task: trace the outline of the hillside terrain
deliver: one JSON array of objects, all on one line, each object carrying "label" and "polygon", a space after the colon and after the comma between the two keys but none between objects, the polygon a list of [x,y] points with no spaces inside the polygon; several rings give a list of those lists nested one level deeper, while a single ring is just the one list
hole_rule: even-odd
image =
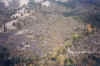
[{"label": "hillside terrain", "polygon": [[0,3],[0,65],[11,66],[11,65],[22,64],[20,63],[27,65],[27,66],[32,64],[34,66],[64,66],[76,64],[80,64],[88,66],[100,66],[100,54],[99,56],[100,48],[100,35],[99,37],[100,32],[99,27],[100,29],[100,22],[99,24],[100,18],[100,9],[99,7],[100,1],[98,0],[52,0],[6,0],[1,0]]}]

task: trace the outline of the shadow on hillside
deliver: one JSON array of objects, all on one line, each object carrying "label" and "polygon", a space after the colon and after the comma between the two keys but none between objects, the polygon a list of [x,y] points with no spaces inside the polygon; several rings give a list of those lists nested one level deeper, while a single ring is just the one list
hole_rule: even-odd
[{"label": "shadow on hillside", "polygon": [[[70,3],[70,5],[68,7],[72,8],[72,10],[70,12],[66,12],[62,14],[66,17],[70,17],[70,16],[79,16],[83,20],[83,22],[85,22],[92,25],[92,26],[96,26],[97,27],[100,28],[100,5],[99,4],[100,4],[100,2],[98,3],[98,1],[96,0],[95,1],[92,1],[92,0],[91,1],[90,0],[88,1],[83,2],[82,0],[78,0],[78,1],[76,1],[77,3],[75,5],[73,4],[75,2],[75,0],[71,2],[66,3],[67,4]],[[75,6],[72,8],[72,6]],[[78,2],[78,1],[80,1]],[[67,7],[66,5],[65,5]],[[64,4],[65,4],[65,3]]]},{"label": "shadow on hillside", "polygon": [[11,55],[9,50],[10,46],[9,48],[5,42],[10,38],[8,37],[13,35],[13,33],[9,33],[3,32],[1,33],[0,31],[0,66],[11,66],[9,65],[13,63],[10,62],[12,61],[7,58],[10,57],[10,56]]},{"label": "shadow on hillside", "polygon": [[9,56],[9,52],[7,48],[3,46],[0,45],[0,66],[9,66],[9,64],[7,64],[7,61]]}]

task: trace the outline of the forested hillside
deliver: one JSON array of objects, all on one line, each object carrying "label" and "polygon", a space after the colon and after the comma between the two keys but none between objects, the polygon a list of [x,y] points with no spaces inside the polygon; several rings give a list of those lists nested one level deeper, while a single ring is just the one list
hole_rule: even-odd
[{"label": "forested hillside", "polygon": [[78,65],[80,64],[86,66],[100,66],[100,34],[100,1],[98,0],[0,0],[0,66],[47,66],[57,66]]}]

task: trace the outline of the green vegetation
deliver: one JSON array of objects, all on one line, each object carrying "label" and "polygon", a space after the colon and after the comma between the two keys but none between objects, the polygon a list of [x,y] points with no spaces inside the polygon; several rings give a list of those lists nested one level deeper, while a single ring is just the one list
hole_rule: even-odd
[{"label": "green vegetation", "polygon": [[72,35],[72,39],[75,40],[82,38],[81,37],[79,34],[75,33]]}]

